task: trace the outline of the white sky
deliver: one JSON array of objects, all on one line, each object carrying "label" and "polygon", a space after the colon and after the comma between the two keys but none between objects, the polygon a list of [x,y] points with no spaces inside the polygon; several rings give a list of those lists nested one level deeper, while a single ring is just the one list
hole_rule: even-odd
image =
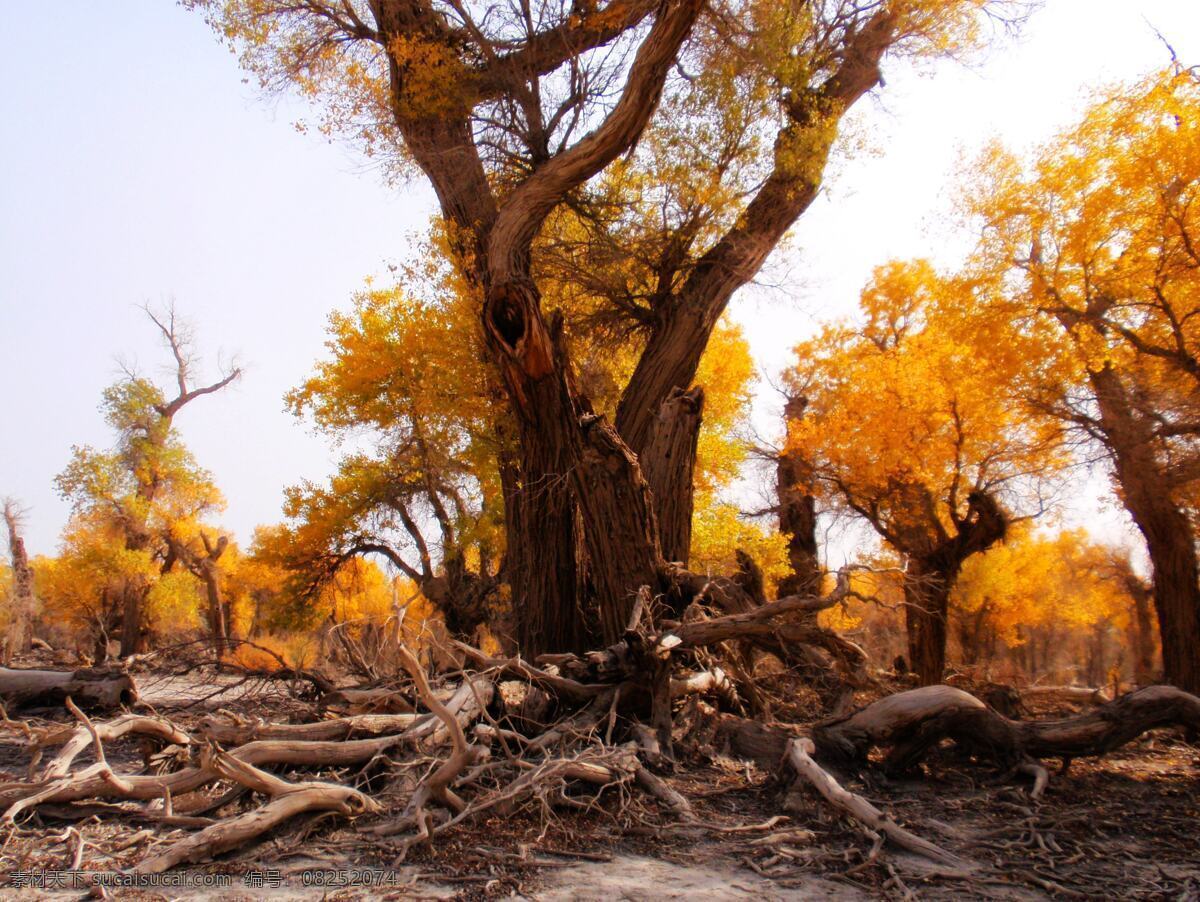
[{"label": "white sky", "polygon": [[[304,377],[321,354],[326,316],[389,262],[403,259],[431,209],[431,192],[421,183],[390,191],[356,153],[293,129],[302,107],[264,102],[197,16],[158,0],[64,0],[5,8],[6,41],[0,71],[0,305],[0,496],[13,494],[29,507],[27,542],[32,553],[53,553],[68,512],[51,483],[77,442],[105,447],[112,441],[97,410],[101,389],[116,378],[118,353],[152,373],[163,357],[137,305],[172,298],[195,323],[212,375],[218,353],[236,353],[248,367],[243,383],[219,398],[203,398],[179,416],[178,425],[201,464],[212,471],[230,503],[221,521],[247,542],[255,525],[279,520],[282,488],[303,478],[321,479],[334,468],[337,453],[282,410],[282,395]],[[734,302],[765,374],[775,374],[820,318],[851,312],[873,266],[890,258],[925,255],[951,262],[963,247],[945,218],[957,161],[995,135],[1018,149],[1036,143],[1077,116],[1090,86],[1139,76],[1166,63],[1166,52],[1146,20],[1167,35],[1185,62],[1200,62],[1200,3],[1186,0],[1048,0],[1017,42],[1006,41],[970,68],[950,63],[920,77],[892,66],[880,98],[865,103],[861,121],[879,152],[839,164],[835,178],[796,231],[796,252],[772,263],[773,288],[751,288]],[[1072,515],[1112,538],[1123,531],[1120,519],[1100,498],[1080,498]],[[757,420],[771,422],[770,388],[765,387]]]}]

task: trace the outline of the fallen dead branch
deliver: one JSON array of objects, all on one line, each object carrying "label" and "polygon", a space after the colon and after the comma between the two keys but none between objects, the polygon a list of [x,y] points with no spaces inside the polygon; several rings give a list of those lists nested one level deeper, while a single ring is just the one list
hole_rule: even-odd
[{"label": "fallen dead branch", "polygon": [[790,741],[788,749],[788,761],[799,776],[814,787],[830,804],[841,810],[873,832],[884,836],[902,848],[939,863],[960,868],[966,864],[963,860],[905,829],[861,796],[847,790],[811,757],[815,747],[810,740],[801,738]]},{"label": "fallen dead branch", "polygon": [[185,746],[192,742],[189,735],[165,719],[138,715],[124,715],[108,722],[97,724],[90,730],[85,724],[72,731],[58,731],[39,740],[34,747],[39,750],[53,745],[64,744],[62,748],[40,773],[40,780],[49,780],[66,776],[75,758],[91,744],[96,736],[102,741],[112,741],[130,734],[152,737],[164,743]]},{"label": "fallen dead branch", "polygon": [[422,666],[406,648],[400,647],[399,658],[414,681],[419,697],[442,724],[452,742],[452,754],[421,782],[397,824],[387,825],[380,832],[399,832],[414,824],[419,829],[422,839],[428,840],[431,836],[432,819],[425,807],[432,801],[440,802],[454,814],[460,814],[467,805],[450,787],[463,771],[477,761],[484,752],[484,748],[467,743],[462,727],[455,715],[437,697],[429,685]]},{"label": "fallen dead branch", "polygon": [[407,713],[403,714],[364,714],[299,724],[285,724],[260,721],[252,722],[234,722],[214,716],[206,717],[199,729],[200,735],[226,745],[238,745],[257,740],[337,741],[356,736],[375,736],[402,731],[412,726],[421,719],[421,714]]},{"label": "fallen dead branch", "polygon": [[222,778],[236,782],[254,792],[270,797],[271,801],[258,809],[228,820],[216,823],[174,844],[163,853],[144,860],[134,870],[140,873],[158,873],[184,863],[201,861],[245,845],[284,822],[303,813],[315,811],[331,811],[347,818],[379,812],[382,807],[374,800],[353,788],[325,782],[292,783],[274,776],[232,756],[215,751],[204,766]]}]

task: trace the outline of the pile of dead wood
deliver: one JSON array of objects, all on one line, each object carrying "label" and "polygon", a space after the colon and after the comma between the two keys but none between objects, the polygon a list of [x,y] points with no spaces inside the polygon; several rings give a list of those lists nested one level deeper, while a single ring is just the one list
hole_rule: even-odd
[{"label": "pile of dead wood", "polygon": [[[162,716],[128,713],[95,721],[75,703],[96,680],[69,673],[56,686],[77,724],[39,727],[5,714],[4,727],[24,734],[32,756],[27,780],[0,785],[0,820],[13,829],[43,811],[59,814],[105,801],[105,816],[134,819],[162,829],[195,831],[161,844],[136,865],[137,872],[161,871],[237,849],[302,813],[325,812],[354,820],[362,831],[397,837],[401,853],[485,813],[509,813],[526,806],[586,808],[640,788],[681,821],[693,820],[691,803],[662,777],[674,767],[678,744],[700,742],[758,762],[766,769],[812,786],[827,803],[861,824],[880,845],[887,841],[952,867],[964,863],[845,788],[835,771],[866,767],[872,749],[887,749],[883,765],[891,774],[909,771],[945,739],[1007,777],[1032,777],[1031,795],[1041,795],[1049,781],[1042,759],[1101,755],[1153,728],[1178,725],[1200,732],[1200,699],[1165,685],[1145,688],[1070,718],[1052,721],[1012,720],[964,690],[944,685],[908,690],[807,726],[764,723],[746,715],[745,697],[756,690],[746,662],[753,646],[773,646],[814,626],[803,618],[838,601],[845,582],[830,597],[787,599],[721,617],[693,605],[678,622],[651,617],[652,600],[643,592],[620,642],[587,655],[548,655],[535,662],[488,656],[474,647],[453,643],[461,666],[435,679],[403,648],[399,662],[410,679],[388,690],[329,690],[347,714],[314,713],[307,722],[275,723],[213,714],[188,730]],[[153,746],[144,771],[130,774],[109,764],[104,745],[133,735]],[[93,705],[134,704],[137,691],[127,676],[89,700]],[[357,786],[302,778],[303,770],[358,767]],[[11,699],[29,699],[9,683],[0,685]],[[220,813],[241,798],[245,810],[225,817]],[[94,762],[81,767],[76,760],[90,747]],[[26,688],[41,686],[38,677],[25,675]]]}]

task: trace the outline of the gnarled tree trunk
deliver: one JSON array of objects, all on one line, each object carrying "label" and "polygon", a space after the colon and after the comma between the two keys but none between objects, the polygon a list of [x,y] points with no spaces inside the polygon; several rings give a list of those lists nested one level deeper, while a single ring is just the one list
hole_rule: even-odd
[{"label": "gnarled tree trunk", "polygon": [[581,649],[589,643],[577,595],[577,524],[583,526],[589,582],[595,594],[603,641],[612,642],[623,632],[639,586],[659,586],[662,560],[651,497],[635,456],[574,387],[560,316],[547,323],[541,316],[539,294],[531,281],[515,280],[490,293],[483,318],[491,344],[495,347],[519,423],[522,473],[516,540],[522,544],[514,588],[519,640],[526,656],[545,650]]},{"label": "gnarled tree trunk", "polygon": [[957,531],[953,536],[946,536],[935,545],[910,556],[903,584],[910,664],[923,685],[940,683],[945,666],[949,600],[951,591],[963,564],[971,555],[985,551],[1005,536],[1008,522],[1007,517],[995,500],[984,491],[977,490],[969,493],[966,516],[953,515]]}]

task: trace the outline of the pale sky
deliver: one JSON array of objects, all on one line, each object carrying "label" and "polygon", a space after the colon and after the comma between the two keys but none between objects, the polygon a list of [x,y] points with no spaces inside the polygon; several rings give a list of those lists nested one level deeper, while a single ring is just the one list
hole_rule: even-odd
[{"label": "pale sky", "polygon": [[[101,389],[118,377],[118,354],[151,374],[164,358],[137,305],[172,299],[195,324],[212,375],[219,355],[237,354],[248,370],[237,388],[186,408],[176,422],[200,463],[212,471],[229,502],[221,521],[246,543],[255,525],[279,521],[282,488],[303,478],[322,479],[335,467],[336,451],[283,411],[282,395],[304,378],[321,353],[327,316],[390,262],[404,260],[431,211],[431,193],[422,182],[390,190],[353,150],[295,131],[302,105],[264,101],[198,17],[162,0],[62,0],[53,4],[9,5],[5,10],[6,47],[0,58],[0,123],[0,423],[0,496],[14,495],[28,507],[27,541],[31,553],[53,554],[69,511],[52,487],[75,442],[107,447],[112,440],[97,410]],[[1170,40],[1185,63],[1200,62],[1200,3],[1184,0],[1048,0],[1017,42],[1005,40],[972,67],[949,63],[919,76],[894,65],[885,69],[887,87],[859,113],[877,152],[844,162],[796,231],[795,250],[772,261],[771,288],[750,288],[733,303],[766,375],[788,364],[789,350],[824,318],[851,312],[872,267],[890,258],[926,255],[951,264],[964,245],[946,218],[958,160],[997,135],[1016,149],[1036,144],[1076,117],[1092,85],[1140,77],[1168,60],[1151,24]],[[1122,532],[1121,518],[1098,498],[1078,500],[1072,514],[1112,538]],[[764,385],[757,420],[771,423],[771,390]]]}]

